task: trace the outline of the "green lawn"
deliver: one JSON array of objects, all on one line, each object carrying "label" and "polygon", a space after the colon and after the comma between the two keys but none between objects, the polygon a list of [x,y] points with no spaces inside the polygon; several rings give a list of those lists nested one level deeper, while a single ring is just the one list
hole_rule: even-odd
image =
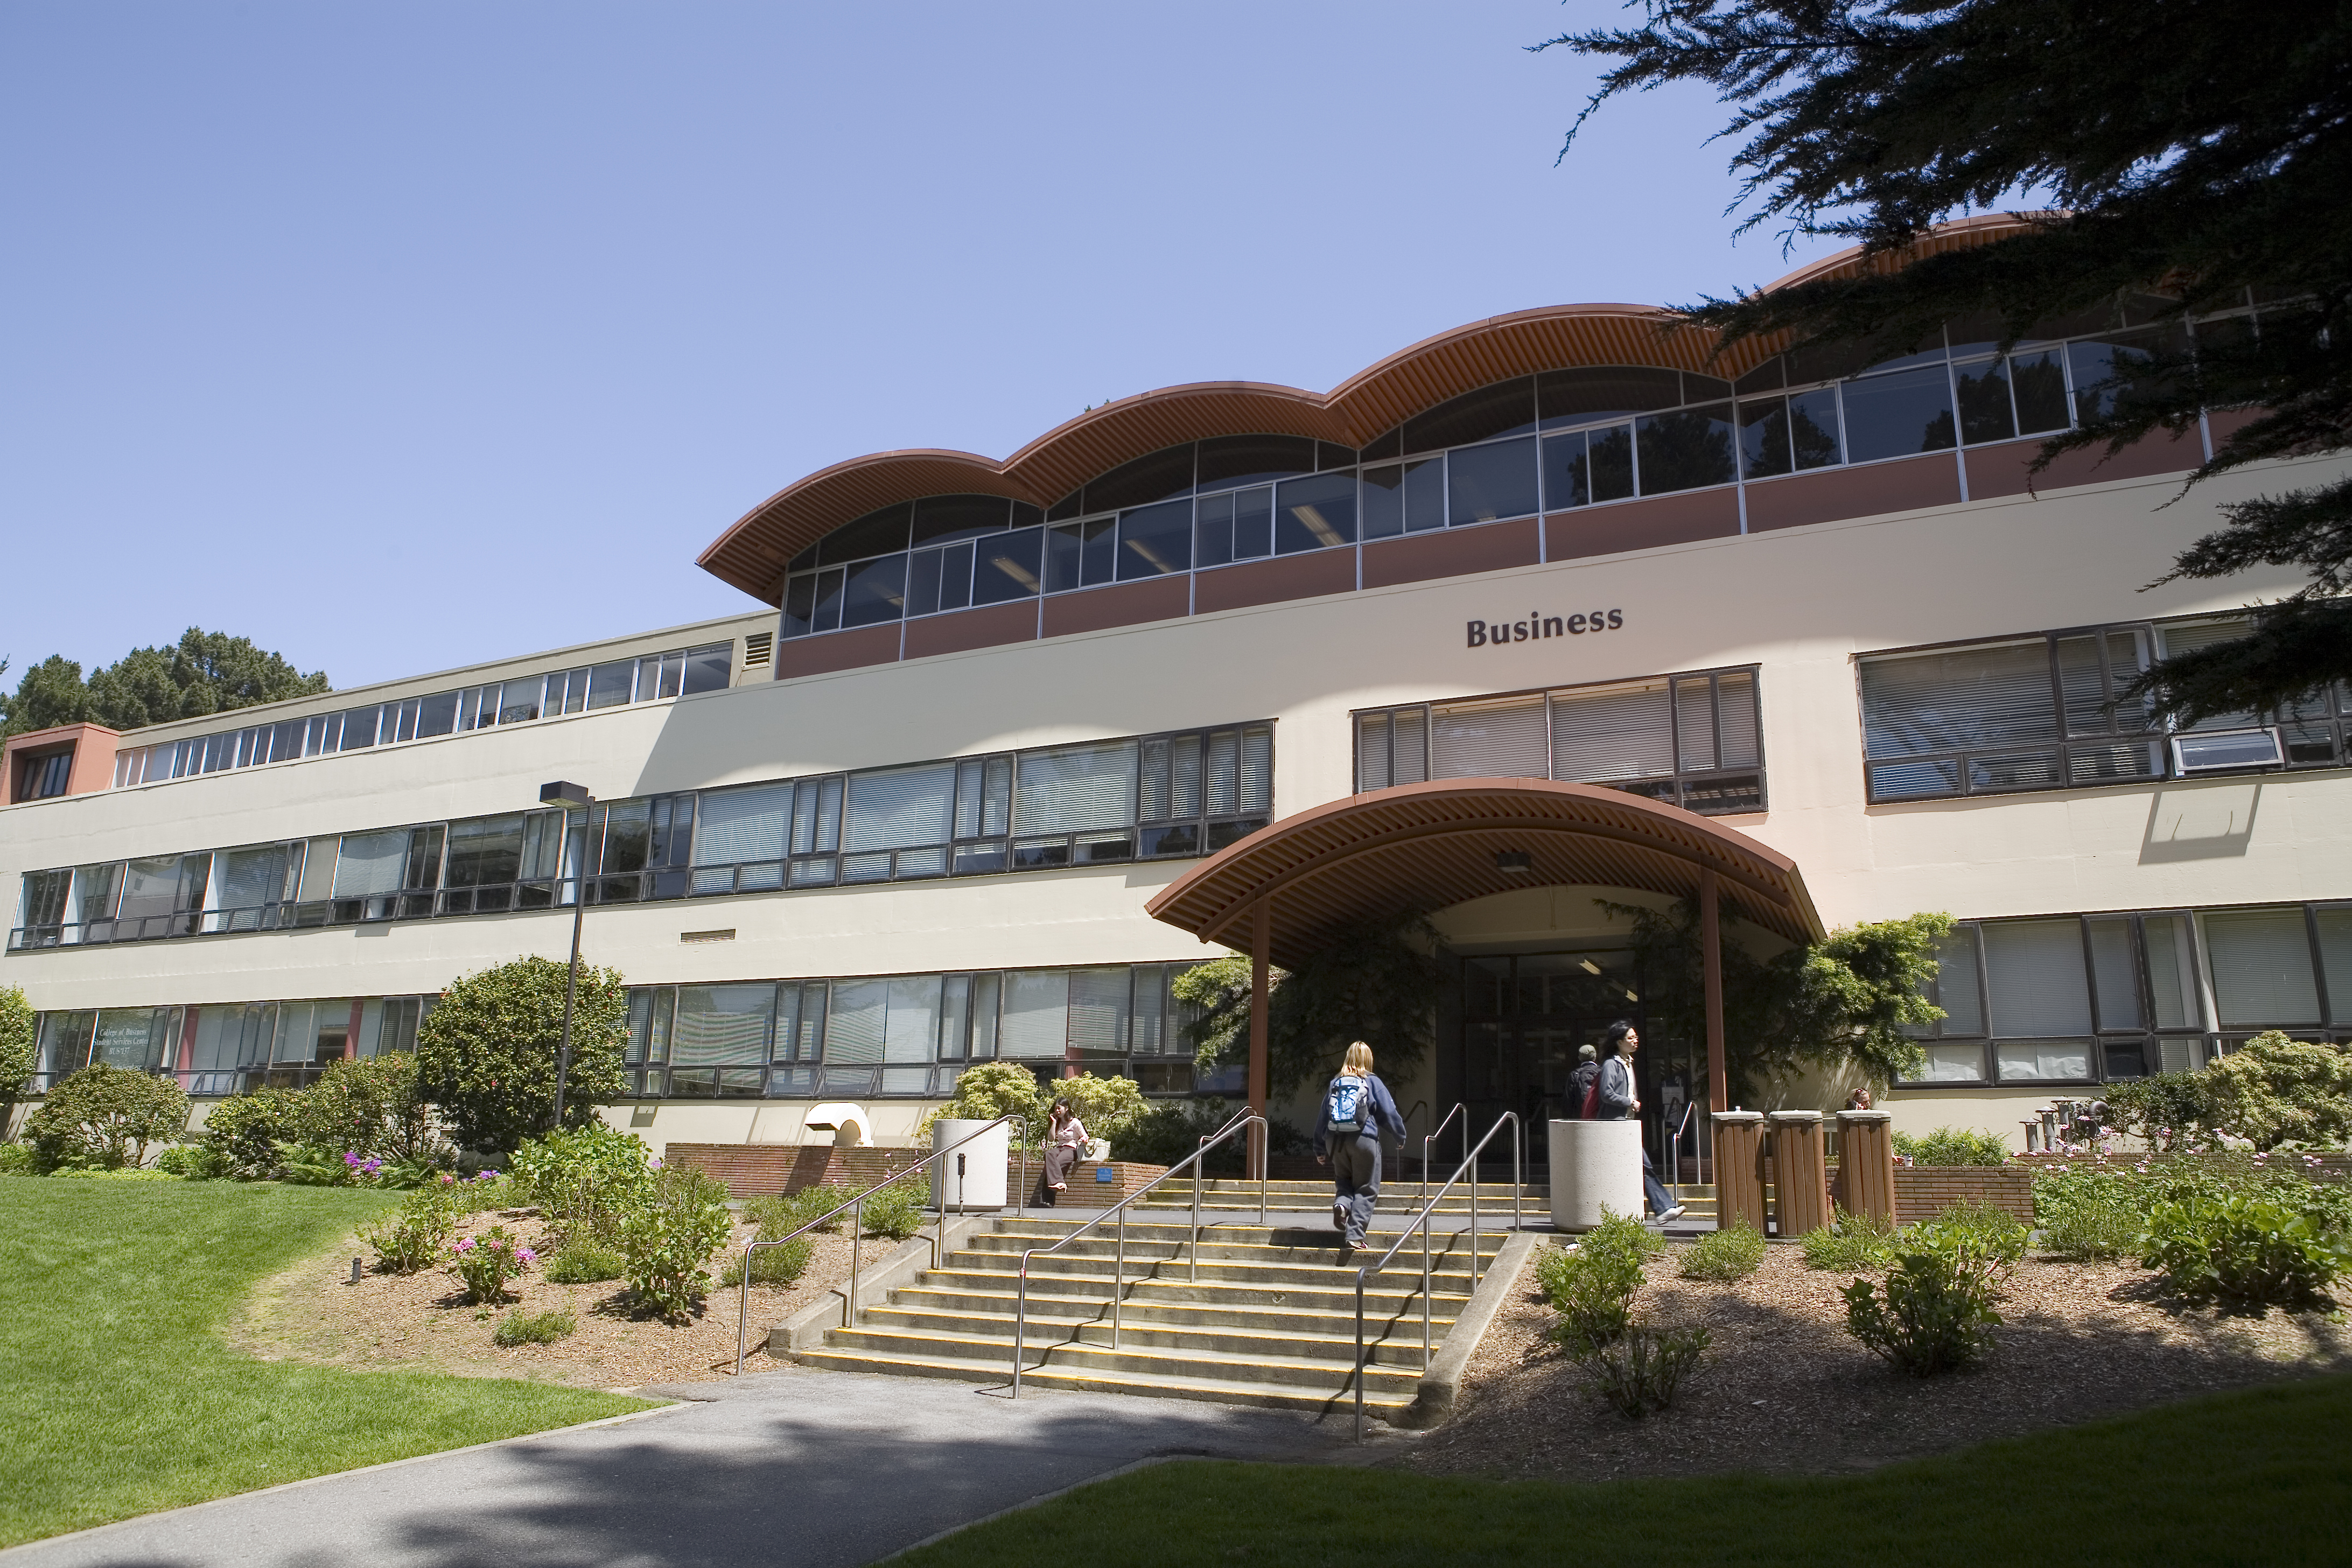
[{"label": "green lawn", "polygon": [[646,1408],[645,1402],[592,1391],[520,1382],[403,1373],[360,1373],[253,1360],[228,1351],[219,1330],[248,1287],[342,1236],[392,1202],[388,1195],[359,1191],[214,1183],[3,1178],[0,1188],[0,1546],[258,1487]]},{"label": "green lawn", "polygon": [[2014,1558],[2046,1563],[2278,1564],[2346,1561],[2352,1495],[2352,1378],[2338,1377],[2227,1394],[2091,1426],[1996,1443],[1853,1479],[1726,1478],[1582,1484],[1421,1478],[1391,1472],[1192,1461],[1152,1466],[963,1532],[894,1561],[894,1568],[1031,1568],[1041,1560],[1148,1568],[1159,1564],[1257,1563],[1272,1568],[1364,1568],[1364,1564],[1665,1563],[1859,1563],[1977,1568]]}]

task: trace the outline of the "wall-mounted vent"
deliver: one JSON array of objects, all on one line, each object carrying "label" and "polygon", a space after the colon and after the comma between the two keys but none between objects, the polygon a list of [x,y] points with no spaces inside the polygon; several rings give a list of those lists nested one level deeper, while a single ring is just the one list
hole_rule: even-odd
[{"label": "wall-mounted vent", "polygon": [[770,665],[772,654],[773,632],[762,631],[750,634],[746,637],[743,665],[746,669]]},{"label": "wall-mounted vent", "polygon": [[2172,740],[2177,771],[2184,775],[2202,773],[2279,766],[2284,762],[2277,733],[2271,728],[2215,733],[2176,735]]},{"label": "wall-mounted vent", "polygon": [[737,935],[735,928],[681,932],[681,942],[687,943],[699,943],[734,941]]}]

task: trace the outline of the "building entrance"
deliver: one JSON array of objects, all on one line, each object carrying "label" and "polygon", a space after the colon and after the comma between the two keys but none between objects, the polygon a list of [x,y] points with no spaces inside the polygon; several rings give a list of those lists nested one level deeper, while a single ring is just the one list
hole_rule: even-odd
[{"label": "building entrance", "polygon": [[[1548,1162],[1547,1121],[1576,1115],[1570,1085],[1583,1045],[1598,1046],[1612,1023],[1630,1021],[1644,1038],[1634,1062],[1645,1142],[1664,1172],[1665,1154],[1662,1133],[1681,1117],[1694,1079],[1688,1047],[1651,1037],[1642,982],[1633,953],[1621,949],[1578,952],[1467,956],[1462,962],[1462,1025],[1453,1096],[1464,1101],[1475,1137],[1507,1110],[1518,1113],[1527,1131],[1528,1163],[1538,1170]],[[1496,1145],[1488,1152],[1507,1160],[1508,1149]],[[1443,1151],[1433,1152],[1433,1163],[1443,1168]]]}]

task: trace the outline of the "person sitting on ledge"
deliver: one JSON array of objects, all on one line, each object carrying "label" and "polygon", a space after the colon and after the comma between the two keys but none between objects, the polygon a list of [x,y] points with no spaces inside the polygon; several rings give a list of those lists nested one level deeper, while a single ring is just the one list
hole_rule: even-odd
[{"label": "person sitting on ledge", "polygon": [[1076,1118],[1067,1099],[1055,1099],[1050,1107],[1048,1126],[1045,1137],[1045,1167],[1042,1199],[1045,1206],[1055,1206],[1059,1194],[1066,1191],[1070,1172],[1093,1142],[1082,1121]]}]

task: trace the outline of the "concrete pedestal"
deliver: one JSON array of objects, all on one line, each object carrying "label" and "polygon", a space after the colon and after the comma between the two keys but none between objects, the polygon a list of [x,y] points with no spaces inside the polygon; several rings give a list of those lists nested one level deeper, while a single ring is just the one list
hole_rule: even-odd
[{"label": "concrete pedestal", "polygon": [[1848,1214],[1871,1215],[1891,1225],[1895,1222],[1894,1167],[1891,1137],[1891,1110],[1873,1110],[1839,1111],[1841,1191],[1842,1205]]},{"label": "concrete pedestal", "polygon": [[1582,1232],[1601,1225],[1604,1212],[1638,1217],[1645,1211],[1641,1173],[1641,1124],[1636,1121],[1552,1121],[1548,1124],[1551,1215],[1557,1230]]},{"label": "concrete pedestal", "polygon": [[1785,1238],[1801,1236],[1829,1223],[1831,1216],[1822,1112],[1806,1110],[1773,1112],[1769,1117],[1775,1176],[1774,1205],[1779,1235]]},{"label": "concrete pedestal", "polygon": [[934,1122],[931,1129],[932,1148],[940,1150],[971,1138],[934,1164],[931,1186],[933,1206],[943,1212],[997,1211],[1008,1205],[1007,1191],[1010,1125],[1001,1123],[991,1129],[986,1121],[942,1119]]},{"label": "concrete pedestal", "polygon": [[1718,1226],[1725,1229],[1738,1225],[1762,1234],[1768,1228],[1763,1174],[1764,1116],[1761,1112],[1736,1110],[1712,1113]]}]

